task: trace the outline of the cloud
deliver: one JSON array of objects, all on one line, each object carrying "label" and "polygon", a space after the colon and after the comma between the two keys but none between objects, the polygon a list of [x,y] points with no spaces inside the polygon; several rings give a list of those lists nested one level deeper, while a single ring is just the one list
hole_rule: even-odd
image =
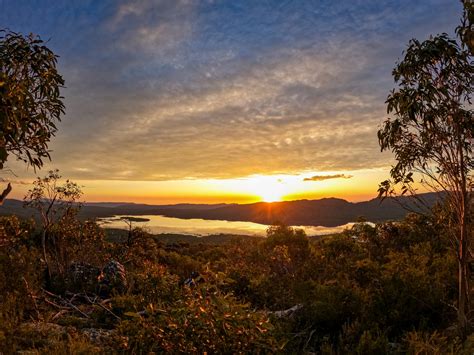
[{"label": "cloud", "polygon": [[[376,136],[377,127],[386,115],[384,101],[393,84],[390,71],[409,39],[452,29],[458,20],[461,4],[436,0],[414,4],[406,0],[396,2],[356,1],[349,3],[329,1],[286,1],[276,6],[270,2],[155,1],[149,0],[134,1],[71,2],[65,0],[32,6],[25,4],[0,7],[0,21],[10,28],[43,34],[60,57],[59,62],[66,81],[66,114],[51,145],[53,163],[44,167],[58,167],[64,176],[74,179],[161,180],[192,178],[232,178],[256,174],[297,173],[307,171],[344,171],[388,166],[390,153],[380,154]],[[21,164],[8,162],[15,171],[21,171]]]},{"label": "cloud", "polygon": [[335,174],[333,175],[316,175],[308,178],[304,178],[303,181],[317,181],[315,182],[322,181],[332,179],[349,179],[353,177],[352,175],[339,174]]},{"label": "cloud", "polygon": [[[79,172],[83,178],[108,178],[157,179],[156,174],[160,173],[160,179],[195,177],[206,178],[219,178],[307,170],[355,169],[365,167],[367,156],[378,152],[375,132],[379,117],[373,94],[358,88],[348,88],[350,82],[366,64],[358,58],[356,46],[347,44],[339,53],[318,54],[315,49],[301,50],[293,54],[284,49],[274,55],[282,59],[250,64],[236,63],[240,70],[234,69],[232,75],[215,73],[211,79],[203,79],[201,90],[194,90],[180,83],[178,95],[163,99],[159,95],[149,102],[145,98],[142,104],[130,102],[130,98],[124,98],[110,111],[102,116],[110,125],[95,128],[87,137],[87,146],[79,141],[60,142],[61,137],[56,138],[59,145],[71,151],[67,154],[53,155],[54,162],[66,166],[69,159],[90,170]],[[106,158],[107,164],[90,160],[91,156]],[[372,165],[384,164],[387,160],[377,157]],[[127,176],[121,175],[123,170],[130,171]],[[129,118],[120,119],[124,114]],[[349,54],[353,59],[347,61]]]},{"label": "cloud", "polygon": [[9,183],[19,185],[31,185],[31,182],[20,180],[12,179],[8,179],[0,177],[0,183]]},{"label": "cloud", "polygon": [[152,58],[158,58],[173,52],[187,39],[192,35],[194,24],[193,18],[197,3],[185,0],[168,1],[144,0],[135,2],[119,2],[114,14],[108,19],[104,21],[104,26],[106,30],[114,36],[118,36],[117,46],[120,50],[149,59]]}]

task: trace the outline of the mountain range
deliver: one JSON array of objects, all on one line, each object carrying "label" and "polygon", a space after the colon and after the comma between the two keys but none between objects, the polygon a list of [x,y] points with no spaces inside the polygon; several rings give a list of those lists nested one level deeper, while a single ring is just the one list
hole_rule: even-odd
[{"label": "mountain range", "polygon": [[[242,221],[269,224],[280,222],[290,225],[299,225],[333,227],[356,221],[361,218],[373,222],[379,222],[387,220],[397,220],[402,218],[410,211],[418,212],[434,204],[441,197],[435,193],[419,194],[416,199],[412,197],[377,199],[361,202],[349,202],[343,199],[335,198],[326,198],[315,200],[303,200],[274,202],[270,203],[262,202],[247,204],[187,204],[165,205],[153,205],[129,203],[114,203],[104,202],[83,204],[79,216],[84,219],[91,218],[111,217],[117,215],[128,215],[132,216],[149,215],[158,215],[186,219],[196,218],[210,220]],[[35,217],[35,210],[23,207],[23,202],[18,200],[7,200],[4,205],[0,207],[0,215],[8,215],[13,214],[25,217]],[[422,199],[423,204],[416,203]]]}]

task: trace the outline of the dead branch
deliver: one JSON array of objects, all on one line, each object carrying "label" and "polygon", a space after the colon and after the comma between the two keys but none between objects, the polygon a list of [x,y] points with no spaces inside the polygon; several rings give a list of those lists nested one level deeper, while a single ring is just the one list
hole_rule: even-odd
[{"label": "dead branch", "polygon": [[0,196],[0,205],[3,205],[4,202],[9,193],[12,191],[12,187],[10,182]]},{"label": "dead branch", "polygon": [[[66,308],[65,306],[58,306],[62,309],[68,309],[72,308],[86,318],[91,318],[87,314],[82,311],[75,305],[68,300],[66,300],[60,296],[50,292],[44,289],[41,290],[46,294],[59,300],[61,303],[66,304]],[[54,304],[55,303],[50,301],[45,298],[46,303]]]},{"label": "dead branch", "polygon": [[38,320],[42,318],[41,317],[36,300],[36,296],[33,294],[25,277],[22,277],[23,281],[24,281],[26,290],[28,295],[31,299],[33,302],[33,303],[37,317]]},{"label": "dead branch", "polygon": [[92,304],[95,305],[97,305],[106,311],[118,320],[121,321],[121,318],[114,313],[109,309],[102,304],[103,303],[97,302],[96,301],[97,297],[93,300],[92,300],[85,294],[86,299]]}]

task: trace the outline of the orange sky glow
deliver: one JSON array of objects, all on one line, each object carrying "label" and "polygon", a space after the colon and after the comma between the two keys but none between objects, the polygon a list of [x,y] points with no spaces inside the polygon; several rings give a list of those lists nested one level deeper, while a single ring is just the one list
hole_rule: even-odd
[{"label": "orange sky glow", "polygon": [[[388,177],[388,171],[384,168],[358,171],[342,172],[306,173],[294,175],[283,174],[273,175],[256,175],[242,178],[228,179],[188,179],[165,181],[136,181],[114,180],[74,180],[82,186],[84,194],[83,200],[90,202],[108,201],[113,202],[131,202],[151,204],[198,203],[250,203],[262,201],[269,202],[305,199],[317,199],[327,197],[336,197],[345,199],[353,202],[366,200],[376,197],[378,183]],[[14,184],[12,197],[21,199],[31,186],[25,182]]]}]

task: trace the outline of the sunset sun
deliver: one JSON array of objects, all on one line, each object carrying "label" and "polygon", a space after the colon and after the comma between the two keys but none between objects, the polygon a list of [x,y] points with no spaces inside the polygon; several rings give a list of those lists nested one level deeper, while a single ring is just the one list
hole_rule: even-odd
[{"label": "sunset sun", "polygon": [[288,193],[288,185],[286,181],[281,178],[276,177],[272,176],[256,176],[247,180],[247,187],[251,192],[257,196],[264,202],[274,202],[281,201]]},{"label": "sunset sun", "polygon": [[260,192],[260,196],[263,202],[276,202],[281,201],[283,196],[282,195],[278,190],[274,190],[271,188],[268,189],[268,190]]}]

